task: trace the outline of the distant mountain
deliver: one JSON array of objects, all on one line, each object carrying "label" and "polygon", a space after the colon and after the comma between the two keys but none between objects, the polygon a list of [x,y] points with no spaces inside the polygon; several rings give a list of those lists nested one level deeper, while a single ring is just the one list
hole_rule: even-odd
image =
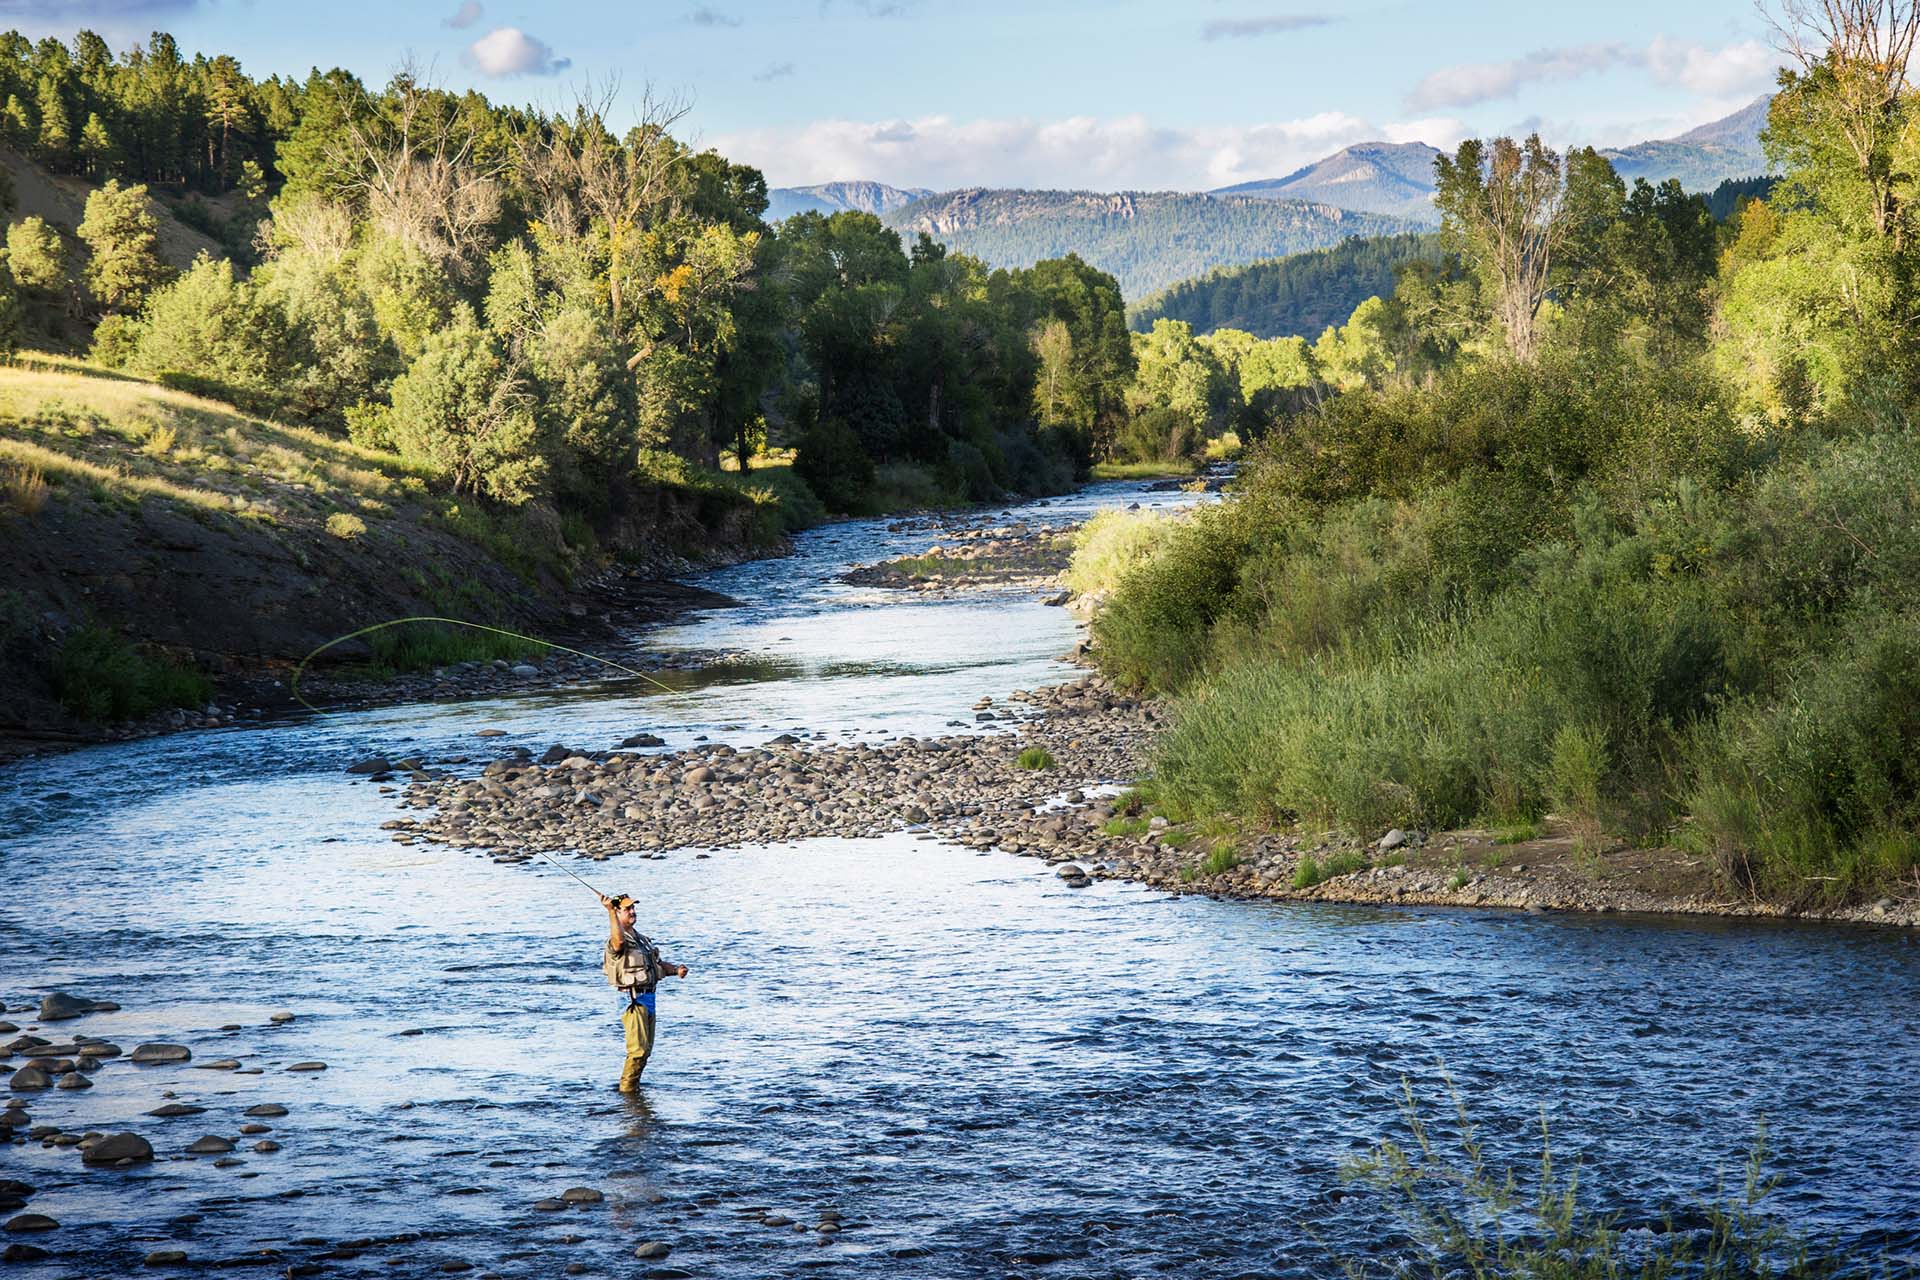
[{"label": "distant mountain", "polygon": [[1609,160],[1623,179],[1643,178],[1654,183],[1677,177],[1689,191],[1710,192],[1724,180],[1760,176],[1768,173],[1768,163],[1758,137],[1766,123],[1770,97],[1763,96],[1734,114],[1669,139],[1649,141],[1618,149],[1602,149],[1600,153]]},{"label": "distant mountain", "polygon": [[[1237,197],[1302,199],[1354,210],[1387,214],[1429,223],[1438,221],[1431,204],[1434,157],[1441,153],[1425,143],[1367,142],[1348,147],[1281,178],[1258,180],[1219,189],[1212,194]],[[1689,191],[1711,192],[1723,181],[1764,175],[1768,165],[1758,137],[1765,124],[1770,98],[1763,96],[1734,114],[1671,138],[1600,150],[1628,183],[1639,177],[1655,183],[1677,177]]]},{"label": "distant mountain", "polygon": [[910,237],[923,231],[952,248],[1001,267],[1020,267],[1071,252],[1116,276],[1126,297],[1139,298],[1167,285],[1220,267],[1338,244],[1349,237],[1381,235],[1416,229],[1409,220],[1293,199],[1269,199],[1172,192],[1115,192],[995,190],[975,188],[928,197],[883,215],[886,222]]},{"label": "distant mountain", "polygon": [[841,181],[798,187],[769,189],[769,207],[765,216],[769,222],[780,220],[799,212],[815,211],[830,215],[842,211],[858,211],[882,215],[914,201],[935,194],[929,189],[914,188],[904,189],[869,181]]},{"label": "distant mountain", "polygon": [[1291,198],[1328,204],[1351,210],[1390,214],[1422,221],[1438,221],[1430,199],[1434,189],[1433,164],[1440,151],[1426,143],[1367,142],[1350,146],[1281,178],[1254,181],[1218,189],[1212,194],[1256,198]]},{"label": "distant mountain", "polygon": [[1359,303],[1370,297],[1391,295],[1396,285],[1396,269],[1412,261],[1440,262],[1442,254],[1438,232],[1349,239],[1336,246],[1214,271],[1202,277],[1180,282],[1142,300],[1129,313],[1130,326],[1144,332],[1159,318],[1186,321],[1200,334],[1224,328],[1241,329],[1262,338],[1296,336],[1314,339],[1328,326],[1345,322]]}]

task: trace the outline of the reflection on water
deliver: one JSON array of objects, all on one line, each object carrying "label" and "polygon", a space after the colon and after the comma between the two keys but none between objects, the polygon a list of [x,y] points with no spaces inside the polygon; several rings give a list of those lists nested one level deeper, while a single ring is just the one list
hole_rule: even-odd
[{"label": "reflection on water", "polygon": [[[825,530],[792,562],[729,569],[727,590],[756,603],[675,629],[655,644],[746,653],[756,665],[687,678],[670,693],[621,685],[154,740],[33,762],[0,778],[0,992],[13,1008],[54,987],[120,1000],[126,1008],[65,1025],[121,1043],[170,1038],[263,1074],[107,1064],[92,1091],[33,1095],[35,1123],[147,1133],[164,1159],[134,1174],[83,1172],[72,1150],[8,1147],[5,1174],[40,1188],[29,1206],[64,1224],[36,1241],[67,1259],[13,1269],[24,1275],[110,1274],[165,1246],[215,1260],[270,1248],[299,1263],[343,1241],[418,1236],[326,1262],[328,1275],[414,1275],[457,1260],[508,1275],[632,1275],[658,1264],[699,1275],[1336,1275],[1333,1252],[1374,1249],[1392,1226],[1366,1196],[1334,1201],[1341,1160],[1394,1129],[1400,1078],[1433,1084],[1444,1062],[1502,1160],[1530,1161],[1544,1107],[1557,1149],[1632,1219],[1730,1180],[1763,1116],[1784,1177],[1780,1206],[1813,1230],[1895,1257],[1920,1250],[1920,1152],[1909,1094],[1920,1063],[1920,959],[1908,935],[1859,930],[1176,900],[1128,885],[1068,891],[1040,865],[899,836],[584,865],[589,881],[641,897],[643,925],[694,971],[661,994],[660,1045],[640,1100],[614,1094],[621,1034],[596,962],[604,915],[561,873],[383,840],[392,801],[339,769],[363,750],[483,758],[512,745],[604,747],[644,729],[680,745],[703,733],[742,742],[798,727],[834,734],[936,731],[979,696],[1058,678],[1069,620],[1029,601],[900,603],[878,608],[830,581],[835,566],[905,536],[869,524]],[[283,1147],[229,1168],[172,1157],[204,1132],[236,1137],[244,1108],[271,1100],[289,1108],[270,1136]],[[601,1188],[606,1204],[562,1213],[534,1207],[573,1185]],[[847,1226],[832,1242],[758,1220],[770,1211],[809,1228],[834,1212]],[[209,1109],[183,1121],[145,1117],[170,1092]],[[645,1239],[674,1246],[664,1265],[631,1258]]]}]

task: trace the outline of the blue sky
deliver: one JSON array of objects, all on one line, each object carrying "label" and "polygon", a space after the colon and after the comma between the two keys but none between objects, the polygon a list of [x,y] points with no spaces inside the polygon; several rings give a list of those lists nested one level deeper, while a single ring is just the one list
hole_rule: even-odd
[{"label": "blue sky", "polygon": [[1280,174],[1349,143],[1381,137],[1450,146],[1462,136],[1539,129],[1557,143],[1621,144],[1668,135],[1729,113],[1768,89],[1776,61],[1763,20],[1747,0],[1618,0],[1607,6],[1476,3],[1275,4],[1264,0],[974,0],[707,0],[612,0],[534,5],[506,0],[0,0],[0,22],[39,36],[92,26],[119,48],[157,28],[172,31],[185,49],[233,53],[253,75],[342,65],[377,83],[409,57],[450,87],[476,86],[495,99],[558,105],[587,83],[620,80],[628,113],[644,85],[692,104],[680,132],[763,169],[774,186],[856,177],[939,189],[965,185],[1199,189]]}]

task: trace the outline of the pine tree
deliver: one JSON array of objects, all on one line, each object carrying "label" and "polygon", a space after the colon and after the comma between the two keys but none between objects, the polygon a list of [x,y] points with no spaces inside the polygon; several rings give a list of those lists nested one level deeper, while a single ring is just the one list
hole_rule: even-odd
[{"label": "pine tree", "polygon": [[37,101],[40,120],[37,141],[37,151],[40,158],[52,167],[62,168],[68,163],[72,146],[72,134],[66,105],[56,81],[49,77],[43,77],[39,83]]},{"label": "pine tree", "polygon": [[4,105],[0,110],[0,139],[12,149],[24,152],[32,146],[37,136],[37,126],[29,107],[15,94],[9,94]]},{"label": "pine tree", "polygon": [[86,175],[96,179],[105,176],[114,163],[116,148],[101,117],[96,113],[90,113],[81,133],[78,149]]},{"label": "pine tree", "polygon": [[117,180],[111,180],[89,196],[78,234],[91,250],[84,277],[91,292],[108,311],[135,311],[148,293],[172,274],[159,257],[156,219],[149,205],[144,184],[123,188]]}]

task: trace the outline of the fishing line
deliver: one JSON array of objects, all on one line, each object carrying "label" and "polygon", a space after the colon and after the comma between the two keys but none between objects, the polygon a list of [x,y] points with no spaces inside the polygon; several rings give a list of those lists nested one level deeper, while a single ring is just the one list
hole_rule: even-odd
[{"label": "fishing line", "polygon": [[593,653],[503,628],[453,618],[421,615],[392,619],[364,627],[331,640],[309,652],[297,665],[290,680],[290,695],[316,714],[325,714],[323,709],[310,702],[299,692],[300,680],[306,669],[320,654],[340,644],[396,626],[420,623],[434,623],[471,629],[533,644],[587,659],[646,681],[669,693],[676,692],[670,685],[645,672]]},{"label": "fishing line", "polygon": [[[586,659],[647,682],[668,693],[680,692],[651,674],[597,654],[508,629],[444,616],[417,615],[378,622],[337,637],[317,647],[300,660],[290,678],[290,695],[302,705],[320,716],[329,713],[300,694],[300,680],[306,669],[320,654],[343,643],[398,626],[428,623],[466,628],[525,642]],[[577,874],[541,850],[533,848],[534,853],[571,877],[602,899],[606,896]],[[937,835],[928,825],[910,820],[892,806],[882,803],[881,807],[910,829]],[[797,763],[796,768],[805,776],[820,777],[819,771]]]}]

